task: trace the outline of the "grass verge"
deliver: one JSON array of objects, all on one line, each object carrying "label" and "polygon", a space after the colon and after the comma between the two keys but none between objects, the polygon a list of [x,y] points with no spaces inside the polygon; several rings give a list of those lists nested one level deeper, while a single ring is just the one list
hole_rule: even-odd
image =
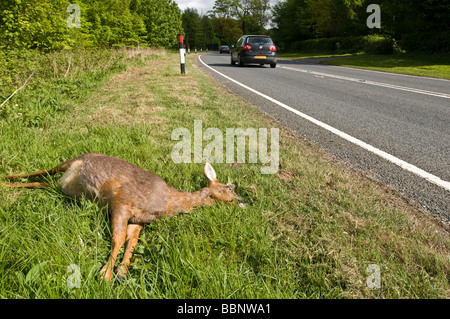
[{"label": "grass verge", "polygon": [[[178,54],[160,52],[120,59],[122,68],[101,71],[100,81],[90,76],[96,69],[85,69],[82,77],[75,76],[69,81],[79,81],[70,94],[62,93],[53,82],[61,78],[43,80],[48,86],[26,87],[11,103],[22,99],[31,110],[40,106],[32,96],[58,97],[58,106],[43,113],[48,115],[36,124],[24,121],[21,116],[6,116],[0,120],[1,175],[12,172],[27,172],[51,167],[60,162],[87,152],[99,152],[120,157],[157,174],[178,189],[193,191],[206,185],[202,164],[174,164],[170,154],[176,142],[170,139],[174,129],[184,127],[193,132],[194,120],[202,120],[203,130],[213,126],[225,132],[227,128],[280,128],[280,168],[276,175],[261,175],[259,163],[213,164],[220,181],[237,183],[237,192],[251,204],[245,209],[221,204],[150,224],[144,228],[130,267],[130,276],[124,284],[100,282],[98,273],[110,253],[110,232],[108,215],[87,200],[73,201],[58,189],[21,190],[0,188],[0,296],[4,298],[450,298],[450,236],[441,224],[391,190],[345,167],[315,146],[303,141],[249,104],[220,87],[196,65],[194,54],[187,57],[187,75],[180,75]],[[371,264],[379,265],[381,288],[371,290],[366,283],[372,279]],[[75,273],[67,270],[71,264],[80,268],[80,288],[69,288],[66,281]],[[61,101],[71,101],[60,112]],[[57,176],[48,181],[57,185]]]}]

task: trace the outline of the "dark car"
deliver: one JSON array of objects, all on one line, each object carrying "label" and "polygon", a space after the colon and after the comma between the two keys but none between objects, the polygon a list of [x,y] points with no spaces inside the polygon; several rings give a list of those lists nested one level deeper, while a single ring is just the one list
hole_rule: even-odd
[{"label": "dark car", "polygon": [[238,39],[236,45],[232,46],[231,53],[231,64],[238,63],[239,67],[247,63],[254,63],[262,65],[269,64],[273,68],[275,68],[277,63],[277,49],[270,36],[262,35],[245,35]]},{"label": "dark car", "polygon": [[220,54],[224,52],[225,53],[230,53],[230,49],[229,46],[225,45],[222,45],[220,49]]}]

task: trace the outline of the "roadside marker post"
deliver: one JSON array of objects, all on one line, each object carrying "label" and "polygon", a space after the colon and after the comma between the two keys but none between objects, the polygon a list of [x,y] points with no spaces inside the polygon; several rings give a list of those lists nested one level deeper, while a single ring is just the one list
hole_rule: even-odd
[{"label": "roadside marker post", "polygon": [[183,40],[183,34],[178,34],[179,43],[180,61],[181,70],[181,74],[185,74],[185,50]]}]

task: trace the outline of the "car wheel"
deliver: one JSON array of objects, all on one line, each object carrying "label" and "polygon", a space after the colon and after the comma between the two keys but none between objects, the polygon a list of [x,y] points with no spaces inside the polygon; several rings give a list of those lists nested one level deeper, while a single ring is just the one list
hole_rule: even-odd
[{"label": "car wheel", "polygon": [[238,64],[240,67],[244,66],[244,64],[241,60],[240,54],[238,57]]},{"label": "car wheel", "polygon": [[275,68],[276,67],[276,63],[272,63],[274,64],[270,64],[271,69],[272,68]]}]

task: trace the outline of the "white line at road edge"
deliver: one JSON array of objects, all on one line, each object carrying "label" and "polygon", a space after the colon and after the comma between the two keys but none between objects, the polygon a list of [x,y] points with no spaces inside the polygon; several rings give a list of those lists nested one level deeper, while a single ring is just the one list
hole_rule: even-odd
[{"label": "white line at road edge", "polygon": [[392,155],[389,154],[371,145],[364,142],[341,131],[310,116],[307,115],[287,105],[264,94],[237,81],[214,69],[202,61],[200,55],[198,58],[201,63],[206,67],[218,74],[238,85],[282,107],[287,110],[292,112],[334,134],[379,156],[398,166],[427,180],[432,183],[450,191],[450,182],[445,181],[436,176],[429,173]]}]

